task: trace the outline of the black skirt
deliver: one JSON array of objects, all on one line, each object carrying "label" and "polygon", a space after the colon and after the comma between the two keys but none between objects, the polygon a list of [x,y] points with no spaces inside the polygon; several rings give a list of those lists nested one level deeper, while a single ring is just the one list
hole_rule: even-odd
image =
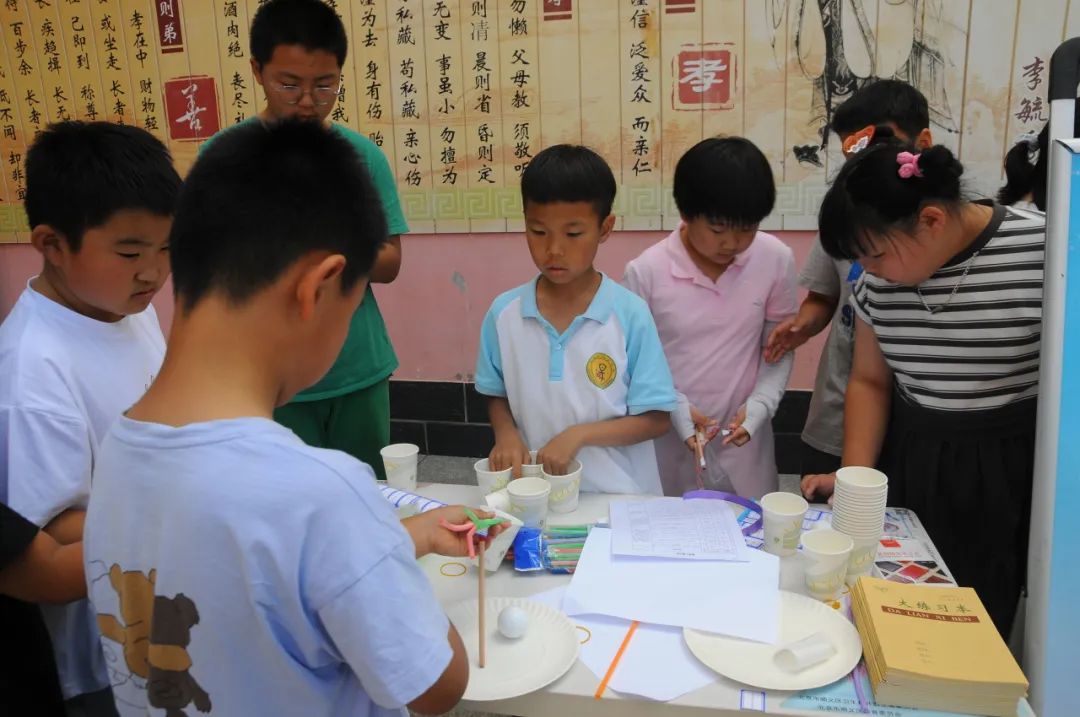
[{"label": "black skirt", "polygon": [[974,588],[1003,636],[1008,638],[1025,578],[1035,449],[1036,399],[1025,400],[999,409],[983,411],[937,411],[916,405],[894,390],[890,421],[878,467],[889,476],[889,505],[911,509],[918,515],[959,585]]}]

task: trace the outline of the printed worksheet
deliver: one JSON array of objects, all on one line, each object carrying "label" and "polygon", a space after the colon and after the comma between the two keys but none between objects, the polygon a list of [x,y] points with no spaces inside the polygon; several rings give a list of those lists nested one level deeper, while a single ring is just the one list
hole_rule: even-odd
[{"label": "printed worksheet", "polygon": [[745,562],[749,560],[748,550],[732,506],[725,501],[702,499],[684,500],[677,497],[646,501],[613,501],[609,507],[612,526],[612,551],[614,555]]}]

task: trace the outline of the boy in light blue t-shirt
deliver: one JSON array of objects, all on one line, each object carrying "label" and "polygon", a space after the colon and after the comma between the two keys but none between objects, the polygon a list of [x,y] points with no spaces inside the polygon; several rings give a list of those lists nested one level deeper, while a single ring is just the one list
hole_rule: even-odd
[{"label": "boy in light blue t-shirt", "polygon": [[652,440],[666,433],[678,397],[650,309],[642,299],[595,269],[594,260],[600,245],[609,238],[616,218],[610,213],[616,193],[615,177],[603,158],[585,146],[552,145],[536,155],[523,174],[521,184],[527,246],[539,273],[530,281],[497,297],[483,320],[476,374],[476,390],[487,398],[495,442],[489,458],[493,471],[511,467],[516,476],[532,449],[550,474],[565,474],[574,459],[582,465],[581,490],[607,493],[662,494]]},{"label": "boy in light blue t-shirt", "polygon": [[469,674],[464,649],[415,559],[424,554],[464,555],[465,539],[440,527],[440,518],[460,523],[465,517],[461,507],[444,508],[400,522],[377,489],[371,469],[345,453],[308,446],[272,419],[274,408],[320,377],[339,352],[387,229],[370,178],[348,141],[314,122],[288,121],[235,128],[201,155],[185,182],[170,239],[177,312],[161,372],[144,397],[113,425],[96,464],[84,538],[87,576],[118,708],[122,715],[146,715],[150,707],[170,714],[253,715],[400,715],[405,705],[424,713],[442,713],[460,700]]}]

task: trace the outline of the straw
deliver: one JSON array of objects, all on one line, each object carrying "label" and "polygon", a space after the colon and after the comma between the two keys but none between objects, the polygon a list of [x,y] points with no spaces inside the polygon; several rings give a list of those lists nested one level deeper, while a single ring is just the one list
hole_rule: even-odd
[{"label": "straw", "polygon": [[593,526],[592,524],[583,524],[581,525],[548,525],[545,529],[545,533],[549,538],[560,537],[574,537],[581,538],[586,537]]},{"label": "straw", "polygon": [[598,700],[601,699],[603,694],[606,690],[607,686],[615,671],[632,637],[640,623],[635,620],[631,624],[623,640],[597,690],[593,697]]},{"label": "straw", "polygon": [[479,580],[478,594],[479,606],[479,667],[484,669],[486,661],[486,638],[485,615],[486,611],[485,592],[485,576],[486,570],[484,566],[485,545],[485,541],[479,541],[479,568],[478,572]]}]

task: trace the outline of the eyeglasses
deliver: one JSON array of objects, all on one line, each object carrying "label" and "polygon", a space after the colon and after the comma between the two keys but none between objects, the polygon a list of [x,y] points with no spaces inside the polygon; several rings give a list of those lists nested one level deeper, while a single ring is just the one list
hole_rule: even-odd
[{"label": "eyeglasses", "polygon": [[271,86],[284,100],[289,105],[297,105],[306,93],[310,92],[311,97],[314,105],[322,107],[332,104],[338,95],[338,85],[330,86],[323,85],[314,87],[310,91],[298,85],[289,85],[273,82]]}]

